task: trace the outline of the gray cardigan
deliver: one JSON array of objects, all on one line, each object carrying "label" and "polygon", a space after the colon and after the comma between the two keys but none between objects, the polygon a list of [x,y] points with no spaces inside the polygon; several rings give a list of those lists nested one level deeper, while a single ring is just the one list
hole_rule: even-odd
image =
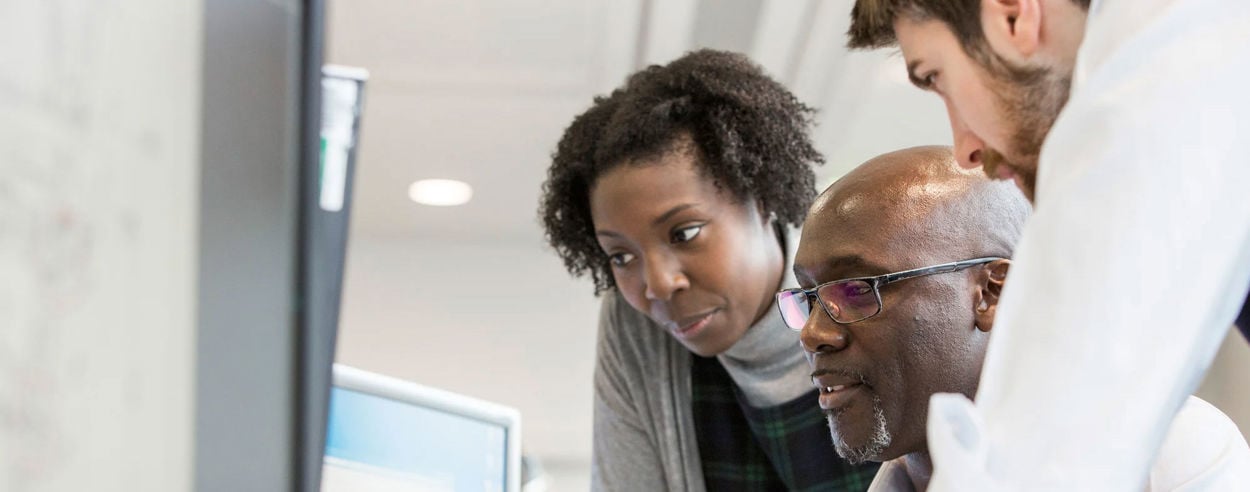
[{"label": "gray cardigan", "polygon": [[[594,387],[594,436],[591,490],[689,491],[696,492],[705,490],[691,407],[691,354],[660,326],[635,310],[616,291],[605,294],[601,310]],[[789,401],[813,389],[796,332],[786,327],[774,306],[730,349],[717,357],[753,406],[773,406]],[[786,264],[786,285],[793,285],[793,279]]]}]

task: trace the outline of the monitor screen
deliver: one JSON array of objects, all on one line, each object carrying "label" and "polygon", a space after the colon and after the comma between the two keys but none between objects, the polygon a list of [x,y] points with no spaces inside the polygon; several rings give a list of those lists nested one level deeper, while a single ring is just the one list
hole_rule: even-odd
[{"label": "monitor screen", "polygon": [[342,385],[340,379],[340,367],[336,367],[336,383],[331,392],[321,490],[329,492],[348,491],[475,491],[508,492],[512,460],[516,460],[509,439],[519,423],[482,414],[481,406],[489,404],[404,383],[389,385]]}]

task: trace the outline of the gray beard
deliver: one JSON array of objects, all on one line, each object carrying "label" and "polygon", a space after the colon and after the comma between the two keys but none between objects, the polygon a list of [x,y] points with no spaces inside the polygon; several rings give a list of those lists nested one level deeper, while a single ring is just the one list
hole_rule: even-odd
[{"label": "gray beard", "polygon": [[855,447],[848,444],[841,435],[838,430],[837,420],[839,412],[830,411],[826,413],[834,447],[837,454],[851,464],[856,465],[869,461],[880,461],[880,457],[884,451],[892,443],[892,438],[888,430],[887,422],[881,407],[879,396],[874,395],[872,400],[873,426],[873,432],[867,443],[859,447]]}]

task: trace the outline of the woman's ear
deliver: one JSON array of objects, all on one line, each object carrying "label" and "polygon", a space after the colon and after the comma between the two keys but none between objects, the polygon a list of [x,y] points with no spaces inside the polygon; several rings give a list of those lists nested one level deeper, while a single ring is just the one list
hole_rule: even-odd
[{"label": "woman's ear", "polygon": [[982,0],[981,5],[982,29],[990,49],[1001,57],[1021,65],[1037,52],[1041,38],[1042,13],[1040,0]]},{"label": "woman's ear", "polygon": [[998,302],[1005,283],[1011,260],[1001,259],[989,263],[978,272],[977,279],[977,304],[975,308],[974,317],[978,329],[983,332],[990,332],[993,326]]}]

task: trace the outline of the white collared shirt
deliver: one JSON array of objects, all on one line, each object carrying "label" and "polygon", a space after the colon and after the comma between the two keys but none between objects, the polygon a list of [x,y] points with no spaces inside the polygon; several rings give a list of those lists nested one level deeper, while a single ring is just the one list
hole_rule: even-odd
[{"label": "white collared shirt", "polygon": [[[953,395],[934,395],[930,407],[928,437],[935,468],[931,490],[1140,490],[1146,485],[1148,469],[1175,412],[1200,381],[1245,297],[1250,277],[1250,2],[1243,0],[1106,0],[1092,5],[1075,70],[1072,97],[1044,143],[1039,169],[1036,207],[1018,247],[989,345],[976,405]],[[1243,473],[1207,483],[1214,489],[1250,490]]]},{"label": "white collared shirt", "polygon": [[896,459],[884,462],[882,464],[866,492],[914,492],[915,488],[907,472],[906,466],[904,462],[905,458],[901,457]]},{"label": "white collared shirt", "polygon": [[[1199,398],[1189,397],[1179,413],[1173,418],[1166,437],[1147,476],[1146,491],[1151,492],[1186,490],[1210,490],[1223,484],[1238,483],[1231,479],[1244,480],[1250,475],[1250,450],[1234,423],[1222,412]],[[907,472],[903,457],[883,463],[867,492],[914,492],[915,488]],[[1071,490],[1089,489],[1083,484],[1072,484]],[[1070,445],[1079,446],[1086,444],[1083,440]],[[1096,467],[1101,464],[1096,462],[1088,465]]]}]

